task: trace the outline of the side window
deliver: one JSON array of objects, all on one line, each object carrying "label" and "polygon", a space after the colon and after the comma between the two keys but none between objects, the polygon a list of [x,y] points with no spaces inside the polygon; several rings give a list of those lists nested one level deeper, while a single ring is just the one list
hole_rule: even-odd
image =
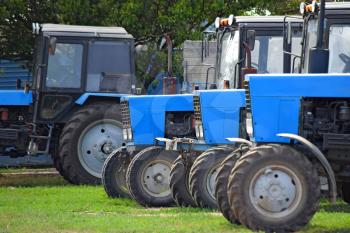
[{"label": "side window", "polygon": [[223,80],[229,80],[231,85],[234,85],[236,76],[234,78],[236,65],[239,59],[239,33],[240,32],[236,31],[231,33],[228,32],[223,35],[221,48],[219,72],[219,85],[218,85],[220,89],[223,88]]},{"label": "side window", "polygon": [[55,53],[53,54],[49,54],[47,71],[46,82],[46,87],[53,88],[80,88],[81,86],[82,58],[83,60],[83,45],[81,44],[57,43]]},{"label": "side window", "polygon": [[329,73],[350,73],[350,40],[349,42],[350,34],[350,25],[333,25],[330,27],[329,46],[329,50],[330,54],[329,59]]},{"label": "side window", "polygon": [[90,43],[89,50],[88,60],[87,81],[87,91],[101,91],[128,92],[131,88],[131,82],[130,49],[130,43],[126,41],[96,41]]}]

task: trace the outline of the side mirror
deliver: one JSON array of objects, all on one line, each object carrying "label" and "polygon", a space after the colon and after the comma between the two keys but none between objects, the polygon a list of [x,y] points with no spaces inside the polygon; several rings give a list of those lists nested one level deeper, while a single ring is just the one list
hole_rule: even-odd
[{"label": "side mirror", "polygon": [[49,53],[50,55],[54,55],[56,50],[56,46],[57,38],[55,37],[50,37],[49,40]]},{"label": "side mirror", "polygon": [[328,73],[329,57],[329,50],[321,48],[316,48],[310,48],[309,52],[309,56],[308,73]]},{"label": "side mirror", "polygon": [[256,31],[254,30],[248,30],[247,33],[246,42],[250,50],[253,51],[255,47]]}]

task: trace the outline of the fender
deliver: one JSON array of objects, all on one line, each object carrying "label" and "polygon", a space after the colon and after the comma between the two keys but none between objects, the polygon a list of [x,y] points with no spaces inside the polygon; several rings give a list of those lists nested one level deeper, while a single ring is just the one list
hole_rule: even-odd
[{"label": "fender", "polygon": [[33,102],[33,95],[32,91],[30,91],[27,93],[26,93],[22,90],[1,90],[0,93],[0,106],[28,106],[32,104]]},{"label": "fender", "polygon": [[254,143],[248,140],[241,138],[226,138],[226,140],[232,143],[239,143],[246,144],[250,147],[254,147]]},{"label": "fender", "polygon": [[336,182],[335,175],[331,166],[323,153],[312,143],[306,139],[298,135],[294,134],[284,133],[279,133],[281,134],[277,134],[277,136],[292,139],[290,140],[295,140],[299,142],[308,148],[312,153],[319,161],[322,165],[326,172],[328,176],[329,185],[330,189],[330,199],[333,204],[335,204],[337,195],[337,187]]},{"label": "fender", "polygon": [[76,104],[80,105],[84,105],[86,101],[87,101],[89,97],[103,97],[114,98],[118,100],[119,101],[122,97],[131,95],[129,94],[111,93],[85,93],[79,97],[75,102]]}]

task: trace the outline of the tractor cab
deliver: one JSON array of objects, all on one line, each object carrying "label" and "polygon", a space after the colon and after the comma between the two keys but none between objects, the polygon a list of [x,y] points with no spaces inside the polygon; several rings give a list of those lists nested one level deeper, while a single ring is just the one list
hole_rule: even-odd
[{"label": "tractor cab", "polygon": [[[224,19],[217,19],[216,25],[218,29],[218,50],[216,74],[217,83],[220,89],[230,88],[237,89],[243,88],[244,75],[254,73],[284,73],[284,66],[282,57],[283,53],[283,31],[281,26],[284,19],[284,16],[255,17],[253,16],[237,16],[239,17]],[[293,42],[291,47],[291,51],[300,53],[301,49],[300,45],[302,30],[302,20],[296,18],[291,20],[290,32],[293,36]],[[291,69],[291,62],[287,65],[287,69]]]},{"label": "tractor cab", "polygon": [[118,27],[99,27],[44,24],[40,26],[37,24],[33,24],[33,31],[37,36],[34,55],[34,78],[32,88],[36,97],[35,108],[37,118],[35,120],[43,122],[53,121],[58,122],[64,122],[69,116],[68,112],[79,98],[85,93],[115,93],[128,94],[132,93],[135,81],[134,60],[133,56],[134,52],[134,39],[124,28]]},{"label": "tractor cab", "polygon": [[[294,57],[301,58],[299,73],[350,73],[350,43],[348,39],[350,35],[350,3],[342,2],[326,2],[324,12],[322,12],[320,4],[313,0],[312,4],[301,3],[300,8],[300,12],[303,16],[304,22],[304,28],[302,45],[302,51],[301,55],[293,54]],[[320,23],[322,27],[318,27]],[[322,28],[322,30],[318,30],[318,28]]]},{"label": "tractor cab", "polygon": [[46,24],[33,24],[33,32],[36,36],[33,66],[33,82],[25,84],[24,90],[0,90],[0,154],[18,157],[44,155],[51,155],[56,169],[70,182],[76,184],[96,184],[100,182],[102,166],[104,161],[111,151],[123,144],[120,110],[120,97],[134,93],[135,84],[134,49],[134,39],[125,29],[118,27],[101,27]]}]

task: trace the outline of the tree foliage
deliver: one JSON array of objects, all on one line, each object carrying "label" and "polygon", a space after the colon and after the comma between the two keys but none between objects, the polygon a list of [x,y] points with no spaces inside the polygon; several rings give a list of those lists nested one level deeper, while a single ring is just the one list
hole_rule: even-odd
[{"label": "tree foliage", "polygon": [[31,33],[31,26],[32,22],[46,23],[58,23],[84,25],[105,25],[109,26],[114,25],[125,27],[136,39],[136,43],[143,44],[149,42],[156,42],[165,34],[170,34],[175,41],[175,45],[179,45],[186,39],[196,39],[200,38],[201,32],[209,23],[214,21],[216,16],[226,16],[230,14],[241,15],[246,11],[254,8],[259,12],[264,12],[266,9],[275,14],[291,13],[296,11],[298,0],[281,1],[269,0],[246,0],[242,1],[230,0],[58,0],[0,0],[0,57],[19,56],[28,58],[31,56],[33,44],[33,36]]}]

